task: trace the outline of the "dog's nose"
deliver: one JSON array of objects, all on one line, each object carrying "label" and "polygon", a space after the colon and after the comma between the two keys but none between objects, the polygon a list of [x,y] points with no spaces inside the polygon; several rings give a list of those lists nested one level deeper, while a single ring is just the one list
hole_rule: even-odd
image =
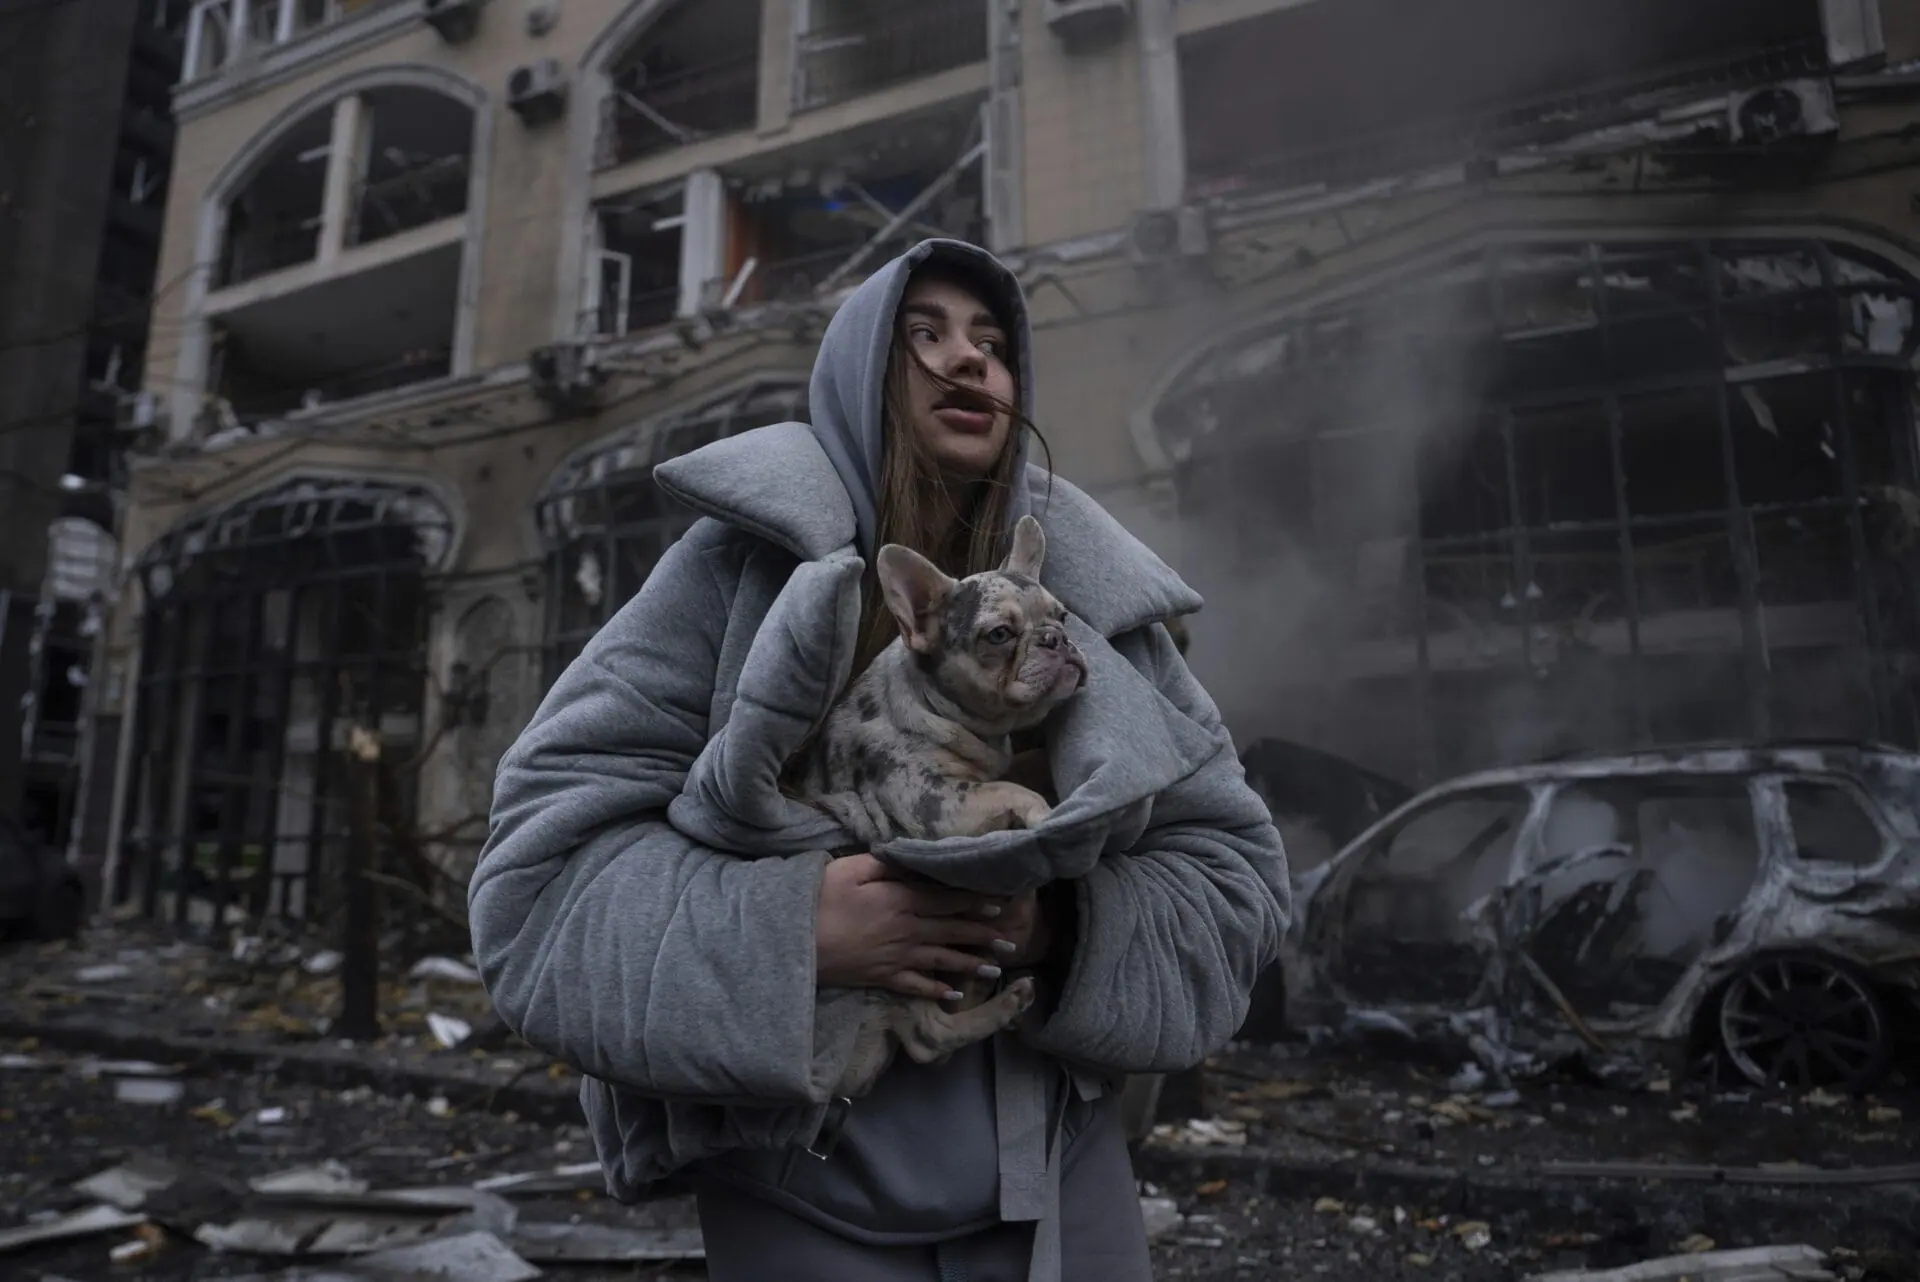
[{"label": "dog's nose", "polygon": [[1049,624],[1042,628],[1038,638],[1039,645],[1043,648],[1051,650],[1060,648],[1066,642],[1065,630],[1057,624]]}]

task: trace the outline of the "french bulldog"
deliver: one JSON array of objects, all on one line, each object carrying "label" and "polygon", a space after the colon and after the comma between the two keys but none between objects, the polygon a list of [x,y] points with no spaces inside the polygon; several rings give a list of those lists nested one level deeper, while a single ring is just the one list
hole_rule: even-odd
[{"label": "french bulldog", "polygon": [[[1009,555],[998,569],[955,580],[906,546],[887,544],[876,553],[876,581],[901,632],[833,707],[796,771],[797,796],[827,813],[862,844],[839,854],[862,852],[898,838],[941,839],[1038,825],[1052,810],[1041,794],[1005,778],[1012,761],[1010,737],[1036,726],[1084,686],[1088,663],[1066,633],[1064,606],[1038,582],[1046,543],[1039,522],[1027,515],[1017,522]],[[938,1063],[959,1049],[1009,1027],[1034,1003],[1033,978],[1021,976],[995,993],[988,981],[969,977],[951,1008],[932,1000],[874,991],[875,1013],[863,1026],[836,1094],[854,1100],[869,1091],[901,1047],[918,1063]]]}]

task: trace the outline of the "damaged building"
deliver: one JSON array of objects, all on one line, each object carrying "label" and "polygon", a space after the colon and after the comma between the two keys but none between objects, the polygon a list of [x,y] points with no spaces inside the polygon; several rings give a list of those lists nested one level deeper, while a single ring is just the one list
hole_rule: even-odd
[{"label": "damaged building", "polygon": [[309,915],[355,830],[350,743],[378,734],[382,811],[455,886],[483,835],[491,767],[558,672],[689,522],[648,480],[655,461],[761,423],[802,416],[812,351],[838,297],[893,252],[935,233],[988,244],[1019,270],[1034,304],[1039,420],[1060,471],[1101,498],[1206,593],[1190,656],[1239,735],[1305,743],[1413,788],[1486,767],[1708,739],[1842,738],[1920,745],[1913,559],[1920,537],[1914,397],[1920,14],[1873,0],[1767,0],[1766,4],[1453,0],[1387,16],[1383,0],[588,0],[556,5],[202,0],[192,8],[161,272],[183,282],[156,304],[118,594],[91,714],[103,752],[97,865],[107,897],[184,921],[231,909]]}]

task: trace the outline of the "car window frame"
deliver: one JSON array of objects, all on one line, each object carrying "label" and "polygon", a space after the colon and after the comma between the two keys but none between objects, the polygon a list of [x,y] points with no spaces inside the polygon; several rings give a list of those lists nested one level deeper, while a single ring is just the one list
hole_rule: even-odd
[{"label": "car window frame", "polygon": [[[1883,874],[1903,850],[1903,843],[1876,799],[1858,780],[1839,770],[1771,770],[1761,777],[1771,792],[1777,818],[1775,837],[1777,856],[1787,868],[1816,876],[1852,880],[1867,879]],[[1882,844],[1878,858],[1872,862],[1856,864],[1803,859],[1800,854],[1787,791],[1788,783],[1814,783],[1838,786],[1849,793],[1880,835]]]}]

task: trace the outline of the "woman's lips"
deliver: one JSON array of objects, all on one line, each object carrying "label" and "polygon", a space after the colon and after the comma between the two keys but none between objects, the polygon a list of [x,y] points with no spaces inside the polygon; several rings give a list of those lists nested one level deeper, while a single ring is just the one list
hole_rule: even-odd
[{"label": "woman's lips", "polygon": [[935,416],[949,429],[966,435],[986,435],[992,431],[994,424],[994,415],[990,412],[955,406],[948,406],[935,409]]}]

